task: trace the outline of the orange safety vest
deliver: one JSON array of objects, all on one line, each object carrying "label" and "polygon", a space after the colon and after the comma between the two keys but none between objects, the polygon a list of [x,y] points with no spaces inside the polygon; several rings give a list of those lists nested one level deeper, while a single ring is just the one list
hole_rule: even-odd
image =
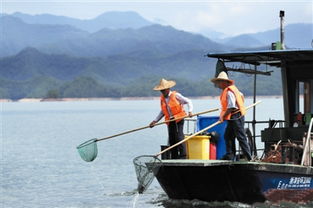
[{"label": "orange safety vest", "polygon": [[[239,108],[241,115],[245,115],[246,113],[246,111],[244,105],[244,98],[243,96],[235,85],[230,85],[229,87],[225,88],[222,92],[220,96],[220,100],[222,108],[220,115],[221,117],[226,112],[228,104],[227,99],[227,93],[229,90],[234,93],[236,99],[236,103]],[[230,114],[224,119],[226,120],[230,120],[231,116],[231,114]]]},{"label": "orange safety vest", "polygon": [[[162,111],[165,116],[165,121],[171,120],[170,119],[170,115],[168,111],[167,106],[168,105],[172,114],[173,117],[176,118],[183,117],[187,115],[184,109],[182,104],[176,99],[176,91],[172,91],[170,95],[168,104],[166,104],[166,101],[163,95],[160,96],[161,106]],[[175,121],[178,122],[182,120],[183,119],[180,119],[178,120]]]}]

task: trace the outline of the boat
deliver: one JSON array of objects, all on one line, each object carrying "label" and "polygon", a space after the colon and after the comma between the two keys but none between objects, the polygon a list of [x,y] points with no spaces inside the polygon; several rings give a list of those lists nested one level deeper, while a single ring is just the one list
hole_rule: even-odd
[{"label": "boat", "polygon": [[[272,202],[289,201],[297,203],[313,201],[313,185],[312,146],[313,142],[312,126],[313,120],[312,116],[313,110],[313,49],[299,50],[288,49],[286,50],[275,50],[220,53],[211,53],[206,56],[210,58],[216,58],[220,61],[227,62],[238,62],[255,66],[254,70],[229,68],[225,66],[225,70],[242,71],[246,73],[260,74],[269,73],[257,69],[258,66],[265,65],[274,66],[281,69],[285,121],[267,121],[269,126],[261,131],[261,140],[264,144],[264,154],[263,160],[247,161],[207,160],[198,160],[194,159],[180,160],[163,159],[159,161],[159,165],[150,166],[162,188],[171,199],[186,199],[191,200],[196,199],[206,201],[233,201],[251,204],[268,201]],[[307,117],[305,121],[299,119],[300,98],[303,98],[304,110],[300,117]],[[255,125],[265,121],[255,121],[255,116],[252,122],[254,130],[251,145],[255,144]],[[300,97],[299,88],[301,82],[304,86],[304,95]],[[282,123],[276,127],[277,122]],[[257,151],[255,147],[253,152]]]},{"label": "boat", "polygon": [[[167,155],[163,154],[161,160],[155,156],[150,157],[140,156],[134,159],[137,177],[139,183],[138,190],[142,193],[151,182],[151,175],[155,176],[162,188],[171,199],[184,199],[191,200],[196,199],[204,201],[226,201],[246,203],[250,204],[267,201],[276,203],[282,201],[288,201],[298,203],[304,203],[313,202],[313,168],[312,164],[313,150],[313,134],[312,130],[313,120],[313,49],[286,49],[284,42],[283,21],[284,11],[280,11],[281,27],[280,42],[272,43],[272,50],[252,51],[239,51],[219,53],[208,53],[206,57],[217,59],[215,77],[222,71],[253,74],[254,78],[253,100],[256,104],[256,76],[270,76],[274,70],[280,70],[283,95],[284,120],[278,120],[256,121],[256,106],[253,107],[253,121],[246,121],[252,128],[253,135],[250,130],[246,132],[254,159],[250,161],[242,160],[241,153],[237,152],[237,160],[220,160],[225,152],[225,143],[223,144],[222,132],[218,132],[221,137],[217,143],[217,157],[196,158],[189,155],[189,159],[168,159]],[[260,135],[256,135],[256,127],[260,124],[267,124],[266,128],[262,129]],[[255,140],[260,137],[265,149],[257,149]],[[208,128],[209,124],[202,126],[198,125],[198,132],[202,132],[202,129]],[[197,117],[196,123],[199,125],[201,117]],[[259,158],[259,151],[264,152]],[[215,135],[211,133],[211,138]]]}]

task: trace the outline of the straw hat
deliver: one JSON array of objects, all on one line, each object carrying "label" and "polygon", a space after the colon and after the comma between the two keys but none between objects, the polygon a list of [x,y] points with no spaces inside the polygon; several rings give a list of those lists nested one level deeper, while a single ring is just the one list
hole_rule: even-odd
[{"label": "straw hat", "polygon": [[159,83],[160,84],[156,86],[152,89],[157,91],[161,90],[168,89],[176,85],[176,82],[171,80],[166,80],[162,78]]},{"label": "straw hat", "polygon": [[231,83],[232,84],[234,84],[234,80],[229,79],[227,73],[223,71],[221,72],[220,72],[218,76],[215,78],[214,78],[210,80],[214,83],[217,81],[227,81]]}]

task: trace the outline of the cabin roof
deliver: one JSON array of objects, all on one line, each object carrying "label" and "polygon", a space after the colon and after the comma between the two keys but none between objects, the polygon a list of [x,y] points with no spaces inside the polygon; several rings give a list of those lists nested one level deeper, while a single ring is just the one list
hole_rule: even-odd
[{"label": "cabin roof", "polygon": [[308,62],[306,61],[312,62],[313,60],[313,49],[288,49],[286,50],[277,50],[255,51],[236,52],[218,53],[208,53],[207,56],[211,58],[216,58],[221,59],[226,62],[242,62],[244,63],[256,65],[265,64],[273,66],[280,67],[282,62],[282,61],[293,62]]}]

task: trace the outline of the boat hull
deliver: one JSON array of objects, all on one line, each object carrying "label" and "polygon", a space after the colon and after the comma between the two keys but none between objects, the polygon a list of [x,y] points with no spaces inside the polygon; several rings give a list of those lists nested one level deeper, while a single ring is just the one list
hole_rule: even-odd
[{"label": "boat hull", "polygon": [[155,174],[161,186],[170,198],[177,199],[197,199],[205,201],[236,201],[246,203],[263,202],[267,200],[275,202],[282,200],[286,200],[296,202],[305,202],[313,199],[313,171],[312,167],[305,167],[294,165],[288,165],[248,162],[214,161],[206,160],[163,160],[161,168]]}]

